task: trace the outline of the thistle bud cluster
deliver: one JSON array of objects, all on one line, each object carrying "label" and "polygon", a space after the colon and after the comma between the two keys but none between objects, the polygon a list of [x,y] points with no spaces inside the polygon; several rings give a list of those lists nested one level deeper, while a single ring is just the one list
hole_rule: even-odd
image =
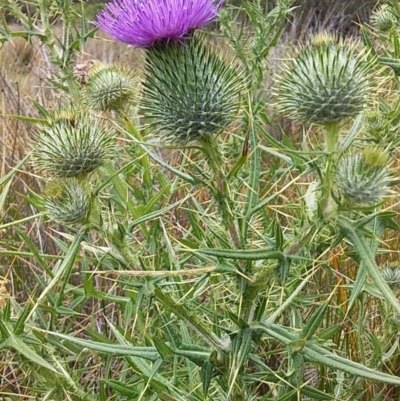
[{"label": "thistle bud cluster", "polygon": [[34,164],[45,177],[50,180],[49,186],[54,190],[47,193],[45,204],[45,212],[49,218],[58,222],[73,224],[81,223],[87,220],[91,208],[90,193],[87,179],[89,175],[109,160],[112,156],[114,151],[115,137],[114,131],[106,126],[97,118],[80,112],[66,111],[49,116],[47,122],[38,126],[35,136],[35,143],[32,153]]}]

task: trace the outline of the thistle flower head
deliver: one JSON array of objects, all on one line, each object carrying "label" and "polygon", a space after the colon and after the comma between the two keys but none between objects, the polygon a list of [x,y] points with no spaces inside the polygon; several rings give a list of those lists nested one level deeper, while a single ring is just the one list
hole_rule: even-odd
[{"label": "thistle flower head", "polygon": [[142,111],[149,121],[149,125],[155,129],[155,133],[162,133],[172,140],[185,142],[200,139],[220,132],[230,124],[238,110],[240,102],[240,93],[244,87],[244,81],[243,76],[233,64],[229,65],[208,49],[202,37],[195,36],[184,44],[174,43],[167,45],[162,43],[148,50],[146,60],[147,68],[146,76],[143,85]]},{"label": "thistle flower head", "polygon": [[390,182],[390,173],[387,164],[388,156],[387,152],[377,147],[370,146],[365,148],[363,153],[353,154],[343,158],[339,161],[338,169],[336,179],[337,185],[344,197],[350,201],[359,204],[373,204],[379,202],[388,194]]},{"label": "thistle flower head", "polygon": [[133,72],[121,66],[98,63],[89,71],[86,81],[85,93],[85,97],[87,105],[91,110],[103,111],[110,110],[120,110],[127,107],[134,102],[137,96],[139,83],[138,80]]},{"label": "thistle flower head", "polygon": [[90,197],[80,183],[75,180],[71,180],[60,183],[53,184],[50,190],[48,188],[48,196],[45,201],[45,213],[50,219],[59,222],[69,224],[82,223],[86,222],[88,216],[91,208],[91,202]]},{"label": "thistle flower head", "polygon": [[223,0],[213,1],[215,0],[114,0],[105,6],[104,10],[100,12],[95,23],[100,29],[114,37],[117,40],[138,47],[149,47],[160,41],[170,42],[171,41],[179,41],[184,38],[188,38],[188,33],[194,29],[203,27],[217,17],[218,12],[223,3]]},{"label": "thistle flower head", "polygon": [[389,286],[393,288],[398,287],[400,287],[400,267],[396,265],[394,266],[386,265],[381,271],[382,276]]},{"label": "thistle flower head", "polygon": [[373,13],[371,17],[371,24],[377,31],[382,32],[386,32],[396,25],[397,20],[395,16],[391,10],[389,6],[384,4]]},{"label": "thistle flower head", "polygon": [[366,60],[365,54],[358,52],[355,45],[349,41],[339,40],[334,35],[320,34],[311,39],[307,44],[299,49],[295,57],[286,64],[283,76],[279,78],[278,85],[276,93],[278,97],[278,107],[282,113],[293,119],[303,123],[311,123],[323,125],[336,122],[356,116],[364,107],[373,88],[373,69],[374,63]]},{"label": "thistle flower head", "polygon": [[40,171],[54,178],[67,178],[71,177],[84,176],[95,170],[111,157],[114,149],[115,135],[113,131],[103,125],[99,119],[88,115],[69,113],[61,113],[50,118],[47,124],[40,125],[37,130],[35,137],[35,146],[32,152],[34,162]]},{"label": "thistle flower head", "polygon": [[387,120],[385,116],[381,113],[377,112],[371,112],[366,115],[366,129],[369,134],[374,137],[379,137],[381,132],[382,133],[387,130]]}]

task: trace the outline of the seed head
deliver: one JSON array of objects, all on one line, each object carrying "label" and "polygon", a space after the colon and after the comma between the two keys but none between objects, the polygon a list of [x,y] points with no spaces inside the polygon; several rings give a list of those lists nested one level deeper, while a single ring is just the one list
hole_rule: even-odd
[{"label": "seed head", "polygon": [[347,200],[359,204],[373,204],[379,202],[388,194],[390,182],[390,173],[387,167],[388,154],[379,148],[370,146],[364,149],[363,153],[353,154],[342,158],[339,162],[336,179],[337,185],[341,192]]},{"label": "seed head", "polygon": [[80,113],[69,113],[65,114],[61,113],[50,118],[47,124],[40,125],[37,130],[35,137],[35,146],[32,153],[34,162],[40,171],[54,178],[82,177],[95,170],[111,158],[114,150],[115,135],[113,131],[102,124],[99,119],[91,116]]},{"label": "seed head", "polygon": [[53,187],[51,190],[52,194],[48,196],[45,202],[45,213],[50,219],[55,221],[68,224],[85,223],[87,220],[91,207],[91,202],[90,197],[80,183],[75,180],[70,180],[58,184],[58,188]]},{"label": "seed head", "polygon": [[224,0],[115,0],[106,4],[105,9],[98,14],[95,25],[105,32],[109,34],[119,41],[138,47],[149,47],[160,41],[168,42],[173,41],[179,41],[188,37],[191,31],[204,26],[216,18]]},{"label": "seed head", "polygon": [[149,125],[154,128],[156,133],[161,132],[172,140],[185,142],[200,139],[220,132],[232,122],[240,104],[240,94],[244,87],[244,81],[243,76],[234,65],[226,63],[207,48],[202,37],[196,36],[183,44],[173,43],[169,45],[162,43],[148,50],[146,62],[147,70],[144,86],[141,110],[149,120]]},{"label": "seed head", "polygon": [[87,77],[85,91],[85,97],[88,107],[92,110],[100,111],[113,110],[117,111],[125,108],[132,104],[136,99],[138,91],[139,83],[135,75],[132,71],[120,66],[104,64],[99,63],[91,69]]},{"label": "seed head", "polygon": [[276,94],[278,98],[278,107],[282,113],[293,119],[303,123],[326,124],[332,123],[356,116],[363,109],[374,86],[373,77],[373,69],[374,63],[367,60],[364,52],[358,52],[355,45],[349,41],[339,40],[334,36],[327,34],[322,34],[314,37],[304,46],[298,50],[296,56],[284,66],[284,74],[279,79]]}]

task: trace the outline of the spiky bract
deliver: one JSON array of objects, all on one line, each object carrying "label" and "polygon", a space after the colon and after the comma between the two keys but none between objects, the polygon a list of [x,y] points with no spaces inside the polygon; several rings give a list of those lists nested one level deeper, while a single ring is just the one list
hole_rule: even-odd
[{"label": "spiky bract", "polygon": [[323,34],[315,37],[308,43],[297,51],[297,55],[284,66],[284,74],[279,80],[277,89],[278,107],[282,113],[293,119],[303,123],[327,124],[336,122],[356,116],[363,109],[374,86],[373,76],[374,68],[374,62],[366,59],[365,53],[357,51],[355,44],[349,41],[337,40],[333,35]]},{"label": "spiky bract", "polygon": [[138,47],[149,47],[160,41],[170,42],[171,41],[178,41],[188,37],[189,32],[194,29],[203,27],[217,17],[218,12],[223,3],[223,0],[216,1],[212,0],[115,0],[106,4],[104,11],[100,12],[95,23],[98,27],[115,38],[117,40]]},{"label": "spiky bract", "polygon": [[383,200],[389,191],[390,179],[390,172],[387,166],[387,160],[388,156],[386,152],[378,148],[368,147],[362,153],[352,154],[342,158],[339,162],[336,180],[338,188],[346,199],[357,204],[373,204]]},{"label": "spiky bract", "polygon": [[90,197],[80,183],[75,180],[71,180],[60,183],[59,192],[46,198],[45,205],[45,214],[52,220],[68,224],[82,223],[86,222],[88,216],[91,208],[91,202]]},{"label": "spiky bract", "polygon": [[114,131],[107,127],[97,118],[79,113],[75,114],[57,115],[49,119],[48,124],[40,125],[35,136],[35,146],[33,150],[33,159],[36,166],[44,173],[54,178],[82,177],[95,170],[111,158],[114,149],[115,135]]},{"label": "spiky bract", "polygon": [[147,69],[141,109],[157,133],[161,132],[172,140],[185,142],[200,139],[220,132],[230,124],[238,110],[240,99],[240,94],[244,87],[244,81],[243,76],[235,66],[228,64],[208,49],[204,42],[204,37],[196,37],[184,43],[161,44],[148,50],[146,62]]},{"label": "spiky bract", "polygon": [[137,96],[139,84],[139,81],[133,72],[121,66],[100,63],[91,68],[87,78],[85,90],[85,97],[87,105],[91,110],[103,111],[110,110],[118,111],[126,108],[133,104]]}]

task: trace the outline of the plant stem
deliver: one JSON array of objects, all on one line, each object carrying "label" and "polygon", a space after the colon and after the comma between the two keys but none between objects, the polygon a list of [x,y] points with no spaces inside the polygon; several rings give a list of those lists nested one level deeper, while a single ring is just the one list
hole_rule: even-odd
[{"label": "plant stem", "polygon": [[340,128],[340,126],[338,122],[331,122],[333,123],[329,123],[325,124],[324,128],[325,150],[330,154],[334,153],[336,151],[337,147]]}]

